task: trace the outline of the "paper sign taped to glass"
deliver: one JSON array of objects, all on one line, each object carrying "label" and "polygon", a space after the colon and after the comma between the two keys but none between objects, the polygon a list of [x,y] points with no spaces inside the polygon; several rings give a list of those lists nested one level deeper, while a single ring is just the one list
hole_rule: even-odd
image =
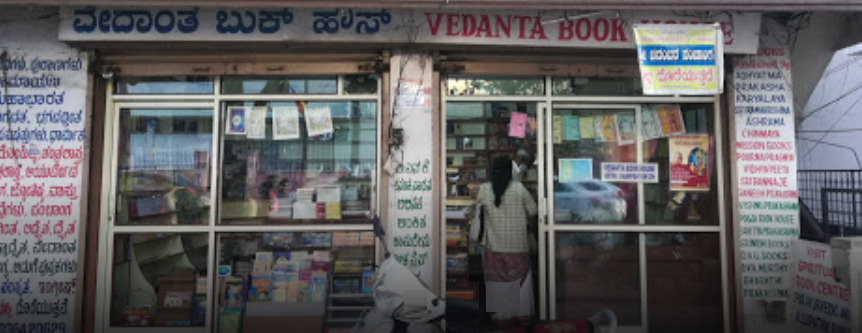
[{"label": "paper sign taped to glass", "polygon": [[669,137],[670,179],[670,191],[708,191],[710,179],[709,176],[709,135],[677,135]]},{"label": "paper sign taped to glass", "polygon": [[634,28],[644,95],[711,95],[723,93],[723,34],[720,25],[682,25],[660,24],[635,24]]}]

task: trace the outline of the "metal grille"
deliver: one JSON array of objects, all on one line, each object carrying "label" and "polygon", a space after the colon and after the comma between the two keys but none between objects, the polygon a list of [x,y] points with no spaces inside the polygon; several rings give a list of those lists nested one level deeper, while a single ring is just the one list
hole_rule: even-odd
[{"label": "metal grille", "polygon": [[833,237],[855,236],[862,235],[862,207],[862,189],[845,189],[823,188],[821,192],[822,223],[828,236]]},{"label": "metal grille", "polygon": [[862,189],[862,170],[800,170],[798,173],[798,178],[799,198],[811,211],[818,222],[823,222],[823,215],[824,209],[823,204],[824,200],[821,197],[823,189]]}]

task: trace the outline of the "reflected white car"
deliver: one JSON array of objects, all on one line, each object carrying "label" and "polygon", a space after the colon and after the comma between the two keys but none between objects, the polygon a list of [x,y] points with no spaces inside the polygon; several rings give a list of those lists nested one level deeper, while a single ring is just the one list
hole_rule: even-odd
[{"label": "reflected white car", "polygon": [[555,221],[565,223],[620,223],[626,218],[627,204],[624,191],[612,184],[595,180],[586,180],[567,183],[554,182],[554,205]]}]

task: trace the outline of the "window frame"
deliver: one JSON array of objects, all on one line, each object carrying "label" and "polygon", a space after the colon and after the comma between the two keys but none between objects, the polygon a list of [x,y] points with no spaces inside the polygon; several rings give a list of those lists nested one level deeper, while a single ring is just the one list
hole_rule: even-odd
[{"label": "window frame", "polygon": [[[336,78],[336,94],[224,94],[222,90],[223,75],[204,75],[212,78],[214,86],[213,94],[116,94],[117,78],[111,78],[106,81],[104,128],[98,129],[104,131],[102,168],[101,201],[99,225],[99,244],[106,250],[98,251],[95,302],[95,328],[97,332],[151,332],[154,328],[166,333],[212,332],[216,330],[217,271],[218,239],[232,233],[297,232],[374,231],[373,224],[335,224],[241,225],[219,224],[222,189],[222,142],[225,130],[221,119],[225,102],[241,102],[259,100],[274,102],[350,102],[376,102],[375,169],[372,176],[371,211],[373,215],[379,214],[381,192],[380,181],[383,170],[379,162],[382,152],[383,95],[387,85],[382,76],[376,76],[377,92],[373,94],[347,94],[344,90],[344,80],[349,74],[332,73]],[[210,156],[210,211],[208,223],[199,225],[117,225],[116,214],[119,158],[120,118],[121,110],[131,108],[164,109],[188,108],[213,110],[212,152]],[[172,327],[156,326],[138,327],[112,326],[111,315],[113,304],[113,263],[115,235],[161,233],[206,233],[208,238],[207,261],[207,306],[204,326],[182,326]],[[373,260],[378,263],[380,247],[379,240],[375,239]],[[302,75],[283,75],[288,78]]]}]

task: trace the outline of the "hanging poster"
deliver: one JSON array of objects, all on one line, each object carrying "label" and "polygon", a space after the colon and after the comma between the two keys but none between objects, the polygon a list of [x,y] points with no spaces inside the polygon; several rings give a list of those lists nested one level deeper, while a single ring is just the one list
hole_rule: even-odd
[{"label": "hanging poster", "polygon": [[709,135],[677,135],[669,138],[670,173],[671,177],[670,186],[670,191],[709,191],[709,165],[708,161]]},{"label": "hanging poster", "polygon": [[580,130],[579,117],[572,115],[564,115],[563,118],[563,140],[569,141],[580,140]]},{"label": "hanging poster", "polygon": [[635,24],[634,29],[637,45],[643,91],[645,95],[714,95],[722,92],[723,74],[723,33],[719,24],[703,25]]},{"label": "hanging poster", "polygon": [[517,112],[512,112],[510,120],[509,137],[524,138],[526,133],[527,114],[523,113]]},{"label": "hanging poster", "polygon": [[661,126],[661,122],[658,115],[657,111],[654,106],[650,105],[644,105],[642,109],[642,135],[645,140],[651,140],[661,138],[663,137],[663,134]]},{"label": "hanging poster", "polygon": [[298,108],[295,106],[289,106],[285,107],[279,107],[273,108],[273,140],[287,140],[300,138],[299,115]]},{"label": "hanging poster", "polygon": [[252,139],[265,139],[266,120],[267,108],[265,107],[253,107],[248,110],[247,121],[247,138]]},{"label": "hanging poster", "polygon": [[558,166],[559,174],[558,181],[562,183],[573,182],[593,179],[593,175],[592,168],[593,164],[592,159],[558,159]]},{"label": "hanging poster", "polygon": [[230,107],[228,111],[226,134],[231,135],[246,135],[246,107]]},{"label": "hanging poster", "polygon": [[580,135],[581,139],[590,139],[595,138],[595,130],[594,117],[581,117],[579,122],[580,126]]},{"label": "hanging poster", "polygon": [[617,139],[620,145],[629,145],[634,143],[636,139],[635,124],[635,115],[632,113],[620,113],[614,115],[614,118],[616,126]]},{"label": "hanging poster", "polygon": [[563,137],[563,123],[562,116],[552,116],[552,140],[554,144],[558,144],[562,143]]},{"label": "hanging poster", "polygon": [[596,142],[612,142],[616,141],[616,126],[615,121],[613,115],[603,115],[594,117],[594,125],[596,133]]},{"label": "hanging poster", "polygon": [[664,136],[669,136],[669,135],[685,133],[686,131],[683,121],[679,105],[675,104],[669,104],[667,105],[659,105],[656,107],[661,126],[662,132]]},{"label": "hanging poster", "polygon": [[317,105],[319,106],[307,107],[305,110],[305,117],[308,135],[309,137],[333,133],[333,126],[330,107]]}]

